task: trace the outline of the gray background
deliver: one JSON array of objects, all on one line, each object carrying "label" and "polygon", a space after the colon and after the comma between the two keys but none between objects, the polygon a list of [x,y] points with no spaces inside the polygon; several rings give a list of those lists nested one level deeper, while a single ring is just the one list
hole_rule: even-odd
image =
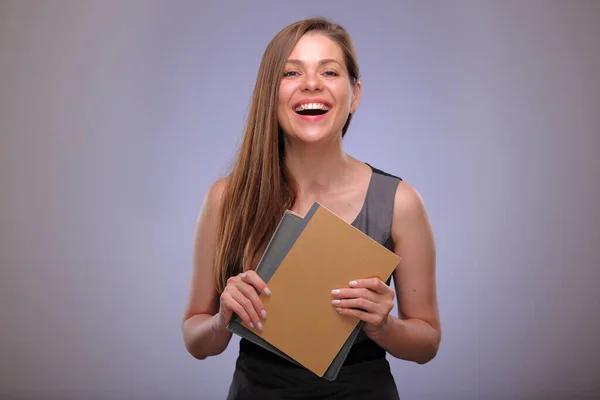
[{"label": "gray background", "polygon": [[348,153],[405,179],[423,193],[437,239],[439,300],[444,333],[439,356],[425,366],[390,360],[403,399],[511,399],[587,398],[599,392],[600,297],[597,293],[600,237],[600,61],[600,1],[446,1],[290,2],[96,1],[0,1],[0,397],[10,399],[223,399],[229,385],[237,351],[236,338],[221,356],[198,362],[185,352],[180,328],[188,287],[193,229],[201,201],[210,184],[225,171],[239,143],[260,58],[270,38],[286,24],[313,14],[326,15],[347,26],[355,40],[363,76],[363,98],[344,145]]}]

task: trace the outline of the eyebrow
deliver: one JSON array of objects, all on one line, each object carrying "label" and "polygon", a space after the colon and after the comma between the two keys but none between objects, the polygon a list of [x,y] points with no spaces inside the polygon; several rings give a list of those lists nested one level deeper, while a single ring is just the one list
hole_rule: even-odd
[{"label": "eyebrow", "polygon": [[[342,64],[338,61],[334,59],[323,59],[319,61],[319,65],[329,64],[330,63],[335,63],[341,66]],[[288,58],[287,63],[299,65],[303,65],[304,63],[303,61],[296,59],[289,59]]]}]

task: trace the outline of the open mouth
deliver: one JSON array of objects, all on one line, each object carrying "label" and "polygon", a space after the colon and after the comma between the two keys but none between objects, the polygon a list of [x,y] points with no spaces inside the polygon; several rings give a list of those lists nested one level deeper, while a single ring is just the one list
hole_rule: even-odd
[{"label": "open mouth", "polygon": [[304,116],[317,116],[326,114],[331,108],[330,106],[322,103],[307,103],[296,106],[294,110],[298,114]]}]

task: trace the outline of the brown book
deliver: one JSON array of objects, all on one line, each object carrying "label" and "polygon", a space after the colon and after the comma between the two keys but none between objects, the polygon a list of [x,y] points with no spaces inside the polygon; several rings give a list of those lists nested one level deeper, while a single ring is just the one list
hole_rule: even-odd
[{"label": "brown book", "polygon": [[244,326],[301,365],[322,377],[360,321],[356,318],[340,315],[333,304],[331,290],[349,287],[349,281],[363,278],[376,277],[386,282],[400,261],[400,257],[377,242],[318,203],[316,202],[302,221],[303,226],[296,237],[289,245],[289,249],[269,281],[270,296],[261,295],[268,317],[263,323],[263,331]]}]

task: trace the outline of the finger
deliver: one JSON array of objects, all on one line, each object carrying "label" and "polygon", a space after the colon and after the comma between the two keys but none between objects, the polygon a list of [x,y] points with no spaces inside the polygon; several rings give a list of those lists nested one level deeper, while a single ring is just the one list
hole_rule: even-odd
[{"label": "finger", "polygon": [[349,288],[351,289],[345,288],[347,289],[337,289],[332,291],[332,295],[337,299],[363,298],[371,301],[375,302],[378,295],[373,291],[367,288]]},{"label": "finger", "polygon": [[221,302],[224,307],[230,310],[239,316],[245,324],[254,328],[254,324],[248,314],[244,309],[233,297],[230,293],[224,293],[222,297],[222,301]]},{"label": "finger", "polygon": [[264,305],[256,291],[252,286],[241,281],[235,285],[241,293],[251,301],[254,308],[255,312],[259,315],[264,319],[266,319],[266,313]]},{"label": "finger", "polygon": [[381,308],[378,304],[374,302],[361,297],[357,298],[347,299],[336,299],[332,300],[332,304],[339,308],[351,308],[363,310],[372,313],[379,311]]},{"label": "finger", "polygon": [[362,279],[356,280],[349,282],[349,286],[351,287],[358,288],[368,288],[372,290],[378,289],[379,287],[380,280],[376,278],[369,278],[367,279]]},{"label": "finger", "polygon": [[374,324],[378,324],[382,319],[376,314],[367,312],[359,309],[353,308],[336,308],[336,311],[341,315],[358,318],[358,319],[368,323]]},{"label": "finger", "polygon": [[260,330],[262,330],[262,324],[254,307],[251,300],[236,288],[236,290],[232,290],[231,295],[236,302],[242,307],[249,317],[252,323],[251,327],[255,326]]},{"label": "finger", "polygon": [[266,294],[268,297],[271,293],[266,284],[260,276],[253,270],[249,270],[249,271],[242,273],[240,276],[243,281],[253,286],[260,292]]},{"label": "finger", "polygon": [[391,288],[387,285],[381,280],[377,278],[370,278],[366,279],[361,279],[349,282],[349,286],[355,288],[367,288],[381,294],[387,293]]}]

